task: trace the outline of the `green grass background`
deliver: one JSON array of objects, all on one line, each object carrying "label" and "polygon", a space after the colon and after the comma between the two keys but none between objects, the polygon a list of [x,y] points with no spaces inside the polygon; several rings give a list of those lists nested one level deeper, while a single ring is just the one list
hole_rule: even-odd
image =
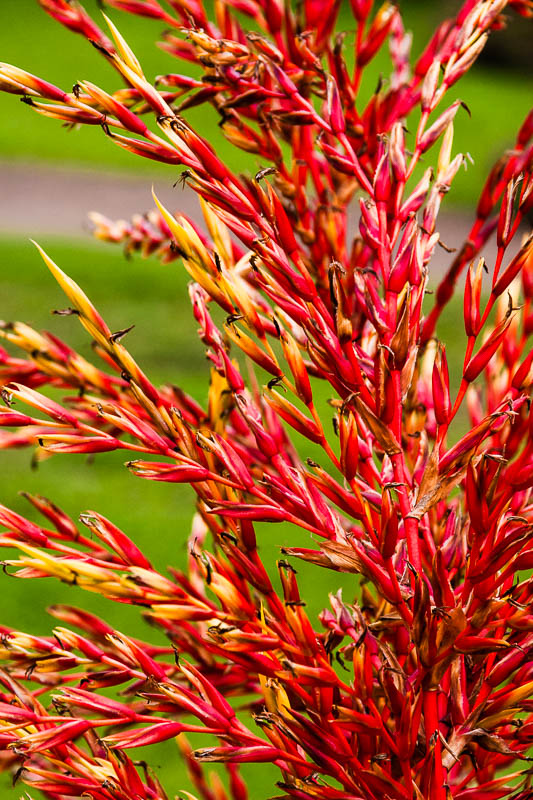
[{"label": "green grass background", "polygon": [[[202,402],[206,399],[208,368],[188,303],[185,273],[178,263],[167,266],[135,257],[127,262],[118,249],[89,241],[49,239],[41,241],[53,258],[85,288],[113,330],[136,324],[126,344],[154,381],[176,382]],[[32,471],[30,450],[14,452],[0,452],[0,502],[35,519],[29,507],[17,493],[22,490],[49,496],[75,518],[86,509],[96,509],[124,529],[162,570],[168,564],[184,564],[194,496],[189,488],[134,479],[122,465],[124,454],[101,455],[89,464],[82,456],[54,457]],[[498,71],[477,69],[451,93],[466,101],[472,112],[472,120],[460,111],[456,128],[456,150],[470,152],[476,164],[458,178],[450,202],[472,204],[487,166],[509,145],[533,95],[531,75],[518,80]],[[36,167],[42,162],[62,167],[80,165],[97,169],[134,170],[150,179],[170,170],[153,162],[136,159],[113,146],[98,130],[67,131],[57,123],[37,116],[14,96],[0,95],[0,159],[19,160]],[[68,89],[77,80],[87,78],[109,90],[117,87],[114,73],[88,44],[54,24],[31,0],[2,0],[0,7],[0,59],[24,67]],[[1,242],[0,316],[7,320],[22,319],[37,328],[50,329],[91,358],[88,338],[75,319],[51,317],[50,310],[65,306],[64,298],[32,246],[24,240],[4,237]],[[62,602],[79,604],[101,615],[123,632],[157,641],[158,633],[142,624],[134,609],[113,603],[52,580],[26,581],[0,576],[4,599],[0,623],[46,635],[54,623],[44,610],[47,605]],[[187,71],[151,44],[161,25],[109,11],[135,49],[149,77],[172,70]],[[328,591],[335,590],[341,581],[332,572],[300,570],[301,587],[311,615],[326,605]],[[280,545],[291,543],[309,547],[309,537],[285,526],[259,526],[262,555],[273,572]],[[202,125],[202,132],[216,142],[218,151],[233,167],[255,169],[258,165],[253,158],[232,151],[219,134],[214,117],[195,110],[188,118]],[[171,796],[187,784],[173,744],[165,744],[150,759],[158,768]],[[438,4],[411,3],[406,7],[407,25],[415,30],[414,53],[420,52],[433,17],[439,14]],[[461,300],[452,304],[439,329],[447,343],[449,361],[458,365],[461,351]],[[272,769],[260,765],[249,768],[253,800],[262,800],[274,793]],[[380,73],[389,68],[383,59],[374,63],[362,90],[369,96]],[[7,796],[21,796],[21,788],[9,789],[5,775],[0,790]],[[352,578],[342,581],[348,601],[356,588]],[[311,445],[304,443],[304,455],[316,456]],[[96,11],[93,0],[85,6]],[[320,399],[325,408],[326,391]]]}]

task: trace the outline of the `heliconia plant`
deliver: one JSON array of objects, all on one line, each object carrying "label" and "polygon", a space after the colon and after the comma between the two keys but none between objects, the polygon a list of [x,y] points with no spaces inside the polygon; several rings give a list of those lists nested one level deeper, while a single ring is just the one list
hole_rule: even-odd
[{"label": "heliconia plant", "polygon": [[[169,638],[165,647],[128,637],[81,608],[50,608],[59,625],[50,637],[1,628],[0,706],[2,763],[47,799],[160,800],[169,797],[152,772],[125,751],[175,738],[190,772],[191,790],[179,796],[209,800],[251,800],[239,765],[267,761],[280,770],[275,797],[326,800],[525,800],[533,797],[529,749],[533,741],[533,413],[529,408],[533,376],[533,240],[525,230],[533,204],[533,110],[486,178],[467,239],[455,252],[433,295],[425,298],[439,236],[436,215],[465,156],[453,152],[453,120],[463,104],[448,92],[475,62],[505,10],[532,18],[531,0],[467,0],[454,18],[441,23],[415,64],[397,5],[350,0],[355,36],[336,29],[340,0],[216,0],[209,14],[201,0],[105,0],[102,5],[162,21],[164,51],[201,69],[201,77],[167,73],[152,83],[116,26],[108,19],[105,33],[76,1],[39,0],[50,17],[89,40],[118,73],[121,88],[110,94],[86,80],[67,92],[15,66],[0,65],[0,89],[19,95],[37,112],[72,125],[94,125],[121,149],[183,169],[182,180],[199,195],[206,227],[161,205],[129,223],[93,216],[96,236],[184,266],[190,276],[190,303],[212,366],[206,407],[175,386],[156,387],[123,345],[127,330],[113,332],[80,287],[39,248],[80,322],[93,340],[97,366],[54,336],[19,322],[1,324],[2,448],[35,446],[37,458],[62,453],[96,454],[123,449],[134,477],[191,485],[197,497],[187,574],[174,568],[163,576],[130,537],[97,512],[83,513],[78,526],[47,498],[27,496],[44,518],[41,526],[1,506],[1,546],[18,551],[3,562],[21,579],[52,576],[138,609]],[[450,388],[446,348],[436,337],[437,322],[463,275],[466,346],[457,395]],[[186,123],[186,109],[208,103],[220,118],[220,130],[233,146],[256,156],[258,174],[237,175],[221,160],[211,143]],[[259,523],[291,523],[309,534],[309,547],[284,547],[276,576],[257,550],[268,528]],[[294,567],[300,562],[331,571],[331,593],[318,620],[307,614]],[[364,104],[359,90],[364,72],[387,42],[393,71]],[[219,743],[193,750],[186,733],[216,736]],[[341,597],[335,572],[353,574],[353,595]],[[315,401],[321,384],[328,388],[331,410],[325,419]],[[496,259],[487,263],[480,254],[491,235],[496,239]],[[203,770],[207,762],[224,762],[228,781]],[[65,390],[65,401],[50,398],[47,388]]]}]

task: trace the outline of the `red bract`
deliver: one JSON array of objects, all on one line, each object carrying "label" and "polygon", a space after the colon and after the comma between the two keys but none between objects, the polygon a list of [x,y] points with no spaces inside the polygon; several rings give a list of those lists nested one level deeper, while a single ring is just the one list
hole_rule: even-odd
[{"label": "red bract", "polygon": [[[111,142],[137,155],[185,167],[182,178],[200,198],[206,229],[161,205],[128,223],[94,215],[95,236],[168,263],[179,259],[189,274],[192,310],[212,368],[206,407],[174,386],[155,386],[122,343],[129,329],[113,332],[84,293],[42,250],[43,259],[66,293],[73,313],[93,339],[98,368],[55,337],[19,323],[1,323],[0,333],[10,350],[0,350],[0,380],[7,409],[0,413],[0,448],[36,445],[38,457],[125,449],[141,454],[125,464],[138,479],[189,483],[197,497],[187,572],[160,573],[127,535],[94,511],[79,517],[89,536],[49,500],[28,496],[50,529],[1,507],[1,545],[12,550],[4,565],[19,578],[53,577],[136,607],[169,638],[168,647],[128,638],[81,608],[52,607],[60,625],[50,638],[1,629],[0,747],[22,780],[46,796],[165,800],[165,792],[152,773],[127,758],[123,751],[176,737],[198,798],[246,800],[241,763],[270,762],[280,770],[279,797],[325,800],[457,800],[532,797],[527,753],[533,739],[533,584],[523,573],[533,567],[533,414],[530,410],[533,314],[532,240],[525,234],[511,259],[509,249],[521,235],[533,201],[533,111],[486,178],[466,242],[460,243],[427,314],[423,308],[438,238],[438,212],[464,157],[453,153],[453,121],[463,104],[448,91],[474,63],[507,8],[532,17],[529,0],[467,0],[455,18],[442,22],[414,65],[399,9],[388,2],[374,10],[372,0],[351,0],[354,33],[335,30],[340,3],[329,0],[239,0],[216,4],[211,21],[201,1],[104,0],[103,5],[164,22],[163,49],[200,67],[203,78],[168,73],[152,84],[114,23],[106,19],[113,44],[77,2],[40,0],[50,17],[90,40],[121,76],[119,88],[110,94],[86,80],[69,93],[21,69],[0,64],[0,89],[23,96],[38,113],[72,123],[101,126]],[[236,175],[221,159],[216,147],[186,122],[187,108],[210,103],[230,144],[260,158],[255,174]],[[452,349],[436,339],[436,325],[462,273],[466,273],[463,314],[467,345],[457,371],[463,379],[455,396],[447,368]],[[284,547],[277,584],[259,554],[257,522],[294,524],[310,535],[309,547]],[[330,607],[311,620],[298,588],[293,559],[331,571]],[[363,74],[388,39],[393,70],[365,105],[358,91]],[[333,571],[359,575],[356,598],[342,599]],[[218,737],[218,743],[192,751],[186,731]],[[215,760],[227,767],[228,789],[201,766]],[[318,409],[319,382],[328,387],[333,424]],[[487,263],[480,254],[492,233],[496,240],[496,259]],[[63,403],[46,396],[47,386],[67,392]],[[120,702],[104,695],[109,687],[121,687]],[[221,326],[211,312],[215,305],[227,316]]]}]

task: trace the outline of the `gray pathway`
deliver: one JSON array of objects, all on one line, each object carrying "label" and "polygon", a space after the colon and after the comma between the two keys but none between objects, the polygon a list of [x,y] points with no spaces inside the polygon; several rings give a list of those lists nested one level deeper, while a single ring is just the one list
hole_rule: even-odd
[{"label": "gray pathway", "polygon": [[[135,176],[85,170],[75,170],[53,166],[37,166],[14,162],[0,162],[0,235],[5,234],[35,237],[43,234],[69,236],[88,235],[88,212],[96,210],[113,219],[129,218],[132,214],[145,211],[153,207],[149,175]],[[179,210],[197,219],[201,217],[197,200],[191,190],[171,187],[172,176],[168,180],[158,177],[154,183],[157,195],[171,210]],[[439,228],[443,242],[450,247],[459,247],[467,234],[471,218],[456,212],[440,214]],[[432,283],[444,272],[452,257],[437,246],[432,264]],[[489,265],[493,262],[496,247],[492,244],[483,252]]]},{"label": "gray pathway", "polygon": [[[42,234],[73,236],[86,235],[88,228],[87,215],[89,211],[98,211],[113,219],[128,218],[135,213],[146,211],[154,206],[151,194],[151,180],[149,175],[133,176],[127,174],[68,169],[54,166],[37,166],[21,163],[0,162],[0,234],[17,234],[34,236]],[[172,187],[170,175],[169,180],[158,178],[154,181],[154,187],[159,198],[173,210],[178,208],[191,215],[198,215],[198,204],[191,190]]]}]

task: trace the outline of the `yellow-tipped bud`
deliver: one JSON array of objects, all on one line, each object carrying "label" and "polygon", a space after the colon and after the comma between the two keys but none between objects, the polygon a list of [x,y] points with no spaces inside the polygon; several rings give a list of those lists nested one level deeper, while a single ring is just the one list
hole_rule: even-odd
[{"label": "yellow-tipped bud", "polygon": [[157,197],[152,188],[152,196],[160,213],[170,230],[172,235],[181,251],[186,257],[194,259],[195,255],[192,244],[183,227],[177,220],[162,204]]},{"label": "yellow-tipped bud", "polygon": [[145,77],[139,62],[131,49],[112,21],[108,18],[106,14],[103,14],[105,20],[109,28],[117,49],[123,60],[131,70],[133,70],[140,78],[144,79]]},{"label": "yellow-tipped bud", "polygon": [[217,251],[224,262],[228,265],[232,262],[232,251],[231,240],[228,229],[220,220],[208,202],[204,198],[200,196],[200,202],[203,214],[207,227]]},{"label": "yellow-tipped bud", "polygon": [[35,241],[31,240],[38,250],[45,263],[61,287],[80,315],[80,320],[84,326],[95,340],[107,348],[108,339],[111,335],[111,331],[90,301],[77,283],[64,273],[46,253]]},{"label": "yellow-tipped bud", "polygon": [[444,134],[439,154],[437,172],[437,182],[440,177],[447,169],[450,163],[454,132],[453,122],[450,122]]}]

